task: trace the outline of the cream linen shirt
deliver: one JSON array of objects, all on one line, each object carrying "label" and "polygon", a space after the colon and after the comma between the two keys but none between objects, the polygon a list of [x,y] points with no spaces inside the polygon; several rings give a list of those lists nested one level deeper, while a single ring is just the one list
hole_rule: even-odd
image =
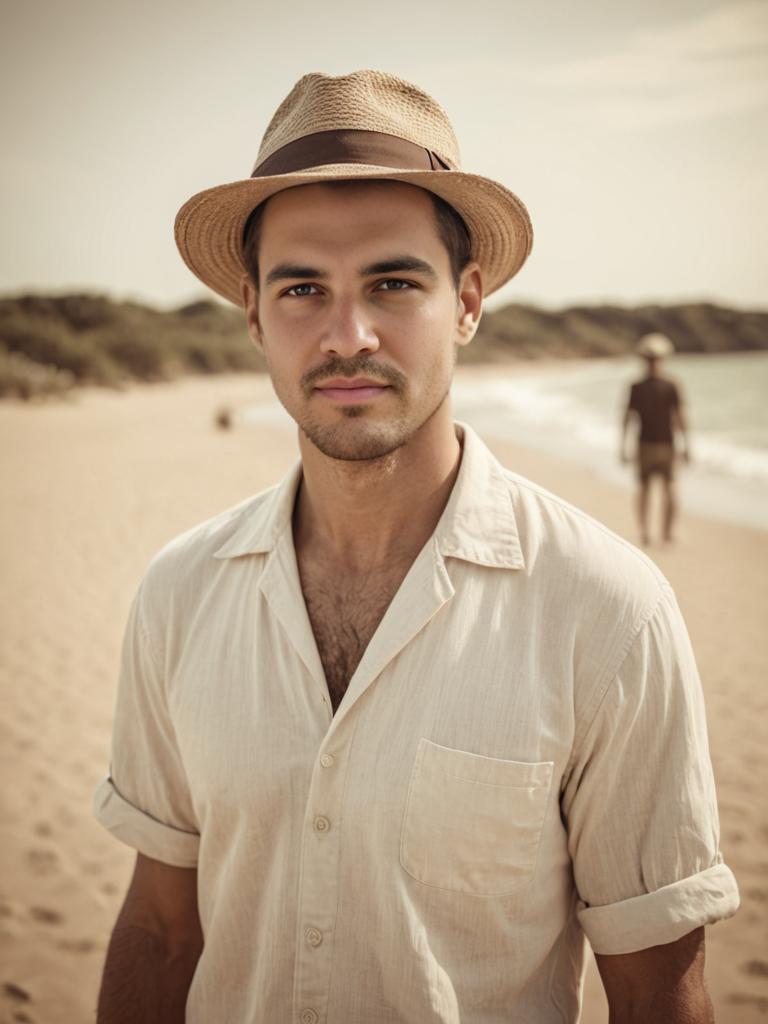
[{"label": "cream linen shirt", "polygon": [[175,539],[151,562],[132,607],[124,644],[110,775],[95,792],[94,813],[114,835],[150,858],[196,869],[205,946],[188,994],[189,1024],[541,1024],[575,1022],[579,1013],[585,935],[598,953],[622,953],[673,941],[699,926],[733,914],[738,906],[737,884],[718,851],[718,821],[700,683],[686,630],[669,584],[648,558],[593,519],[500,465],[470,427],[456,424],[464,453],[454,488],[433,535],[418,555],[371,641],[334,716],[300,586],[290,523],[300,464],[282,483]]}]

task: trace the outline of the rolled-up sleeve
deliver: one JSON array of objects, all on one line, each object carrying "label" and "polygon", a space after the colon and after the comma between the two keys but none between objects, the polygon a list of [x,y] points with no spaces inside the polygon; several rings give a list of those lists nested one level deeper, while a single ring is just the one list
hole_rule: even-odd
[{"label": "rolled-up sleeve", "polygon": [[699,927],[733,915],[740,904],[736,881],[720,855],[718,818],[701,686],[690,641],[673,592],[665,585],[652,615],[638,633],[608,687],[576,754],[562,803],[579,902],[577,917],[595,953],[617,955],[671,942]]},{"label": "rolled-up sleeve", "polygon": [[93,812],[97,820],[118,839],[147,856],[175,866],[192,867],[197,863],[199,832],[183,764],[168,708],[161,654],[153,643],[146,619],[143,585],[133,602],[124,634],[113,729],[112,750],[109,776],[100,782],[93,797]]}]

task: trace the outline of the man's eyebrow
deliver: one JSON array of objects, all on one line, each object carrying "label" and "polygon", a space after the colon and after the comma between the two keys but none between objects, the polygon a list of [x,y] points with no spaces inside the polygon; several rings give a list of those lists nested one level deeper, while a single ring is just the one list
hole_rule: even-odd
[{"label": "man's eyebrow", "polygon": [[[360,269],[360,276],[366,277],[370,276],[400,272],[415,272],[436,280],[438,276],[434,268],[427,262],[419,258],[411,256],[398,256],[370,264]],[[323,279],[328,277],[327,273],[317,268],[305,265],[284,263],[276,265],[266,274],[265,285],[269,285],[278,281],[289,279]]]},{"label": "man's eyebrow", "polygon": [[428,263],[420,258],[409,256],[402,256],[376,262],[360,269],[361,276],[369,276],[399,272],[416,272],[433,279],[437,279],[438,275],[433,267]]},{"label": "man's eyebrow", "polygon": [[328,276],[325,272],[313,267],[302,265],[284,263],[277,265],[270,270],[265,279],[265,284],[268,285],[280,280],[291,279],[320,279]]}]

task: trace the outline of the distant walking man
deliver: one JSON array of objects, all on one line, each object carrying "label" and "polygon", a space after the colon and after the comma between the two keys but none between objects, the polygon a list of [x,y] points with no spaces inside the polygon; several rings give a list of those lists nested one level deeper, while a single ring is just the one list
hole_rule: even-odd
[{"label": "distant walking man", "polygon": [[651,477],[658,476],[663,484],[662,531],[663,541],[669,543],[674,539],[674,525],[678,510],[678,504],[674,478],[676,451],[675,437],[678,432],[684,440],[679,454],[687,462],[691,457],[680,389],[676,383],[662,375],[661,368],[663,358],[675,350],[666,335],[654,333],[642,337],[635,351],[646,363],[646,376],[631,385],[623,423],[621,442],[621,458],[624,463],[630,461],[627,451],[627,437],[632,419],[639,420],[639,426],[636,459],[639,488],[637,496],[637,509],[642,543],[645,547],[650,543],[649,522],[649,498]]}]

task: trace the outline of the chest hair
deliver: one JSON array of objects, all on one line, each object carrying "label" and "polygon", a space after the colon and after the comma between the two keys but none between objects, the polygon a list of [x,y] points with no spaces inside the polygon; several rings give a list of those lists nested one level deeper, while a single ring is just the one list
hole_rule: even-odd
[{"label": "chest hair", "polygon": [[370,641],[404,578],[407,567],[374,572],[361,577],[342,572],[329,566],[313,565],[299,559],[299,573],[306,606],[335,713],[354,673]]}]

